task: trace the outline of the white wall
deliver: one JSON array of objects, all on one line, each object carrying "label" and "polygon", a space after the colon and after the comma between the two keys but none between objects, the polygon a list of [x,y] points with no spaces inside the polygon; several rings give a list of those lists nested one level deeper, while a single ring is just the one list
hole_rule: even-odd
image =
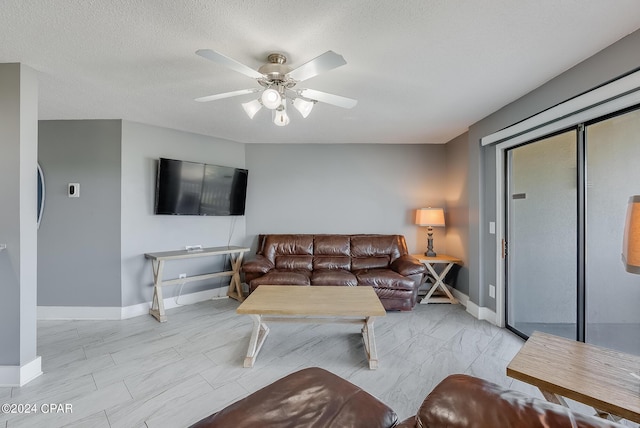
[{"label": "white wall", "polygon": [[[245,148],[244,144],[163,128],[123,121],[122,126],[122,210],[121,215],[122,307],[150,301],[152,297],[152,276],[151,263],[144,258],[144,253],[180,249],[188,245],[218,246],[227,245],[246,245],[245,228],[245,217],[158,216],[153,214],[157,160],[161,157],[235,167],[245,168]],[[194,274],[211,270],[211,265],[218,266],[224,262],[223,257],[199,259],[198,261],[167,262],[165,278],[177,277],[179,273]],[[182,295],[208,288],[228,285],[228,278],[212,281],[187,283],[182,290]],[[179,286],[163,288],[165,298],[178,295]],[[249,190],[255,184],[251,169],[249,175]]]},{"label": "white wall", "polygon": [[[444,145],[316,144],[290,144],[274,145],[248,144],[246,150],[249,183],[247,206],[247,233],[252,240],[261,233],[363,233],[404,234],[410,252],[424,252],[426,248],[426,229],[414,225],[415,209],[428,206],[445,206],[444,193],[446,163]],[[434,238],[436,252],[447,252],[443,229],[436,228]]]}]

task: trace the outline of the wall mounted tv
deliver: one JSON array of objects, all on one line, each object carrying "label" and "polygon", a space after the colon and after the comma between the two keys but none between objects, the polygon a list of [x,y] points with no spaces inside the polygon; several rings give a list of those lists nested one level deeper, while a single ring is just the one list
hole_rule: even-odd
[{"label": "wall mounted tv", "polygon": [[155,214],[164,215],[236,216],[245,214],[246,195],[248,171],[244,169],[169,159],[160,158],[158,164],[156,186]]}]

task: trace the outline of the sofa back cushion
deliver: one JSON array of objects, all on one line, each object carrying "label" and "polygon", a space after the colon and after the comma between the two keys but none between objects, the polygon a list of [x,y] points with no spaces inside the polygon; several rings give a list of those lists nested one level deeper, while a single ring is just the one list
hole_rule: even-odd
[{"label": "sofa back cushion", "polygon": [[332,270],[336,269],[351,270],[350,243],[350,235],[314,235],[314,252],[313,269],[328,269]]},{"label": "sofa back cushion", "polygon": [[288,235],[283,234],[279,235],[267,235],[264,241],[263,251],[263,255],[274,264],[277,269],[308,270],[312,270],[313,252],[313,235]]},{"label": "sofa back cushion", "polygon": [[351,241],[352,271],[367,269],[386,268],[398,258],[407,252],[404,237],[399,235],[352,235]]},{"label": "sofa back cushion", "polygon": [[297,255],[281,255],[275,257],[275,265],[276,269],[283,270],[306,270],[311,271],[313,268],[313,256]]}]

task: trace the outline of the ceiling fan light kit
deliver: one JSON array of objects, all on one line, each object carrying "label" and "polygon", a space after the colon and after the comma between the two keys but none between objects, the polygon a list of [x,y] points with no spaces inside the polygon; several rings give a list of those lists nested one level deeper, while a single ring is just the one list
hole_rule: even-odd
[{"label": "ceiling fan light kit", "polygon": [[[242,104],[244,110],[251,120],[262,107],[272,110],[272,119],[275,125],[282,126],[289,124],[290,120],[286,110],[286,104],[287,98],[303,118],[307,118],[316,103],[321,102],[344,108],[352,108],[357,104],[357,100],[310,89],[293,89],[298,83],[347,63],[342,56],[332,51],[328,51],[293,70],[285,64],[288,58],[280,53],[273,53],[267,56],[268,63],[261,66],[257,71],[218,52],[207,49],[196,50],[197,55],[241,73],[256,80],[258,84],[264,88],[259,98]],[[196,98],[200,102],[207,102],[252,93],[260,92],[260,89],[253,88]]]},{"label": "ceiling fan light kit", "polygon": [[273,111],[273,121],[275,125],[280,126],[284,126],[289,125],[290,119],[286,111],[286,102],[284,99],[281,106],[274,110]]},{"label": "ceiling fan light kit", "polygon": [[313,108],[314,104],[314,102],[305,100],[299,97],[294,99],[293,103],[294,107],[295,108],[300,112],[303,118],[307,118]]},{"label": "ceiling fan light kit", "polygon": [[276,109],[281,105],[282,99],[279,92],[274,89],[270,88],[263,91],[261,96],[261,100],[263,105],[268,109],[272,110]]},{"label": "ceiling fan light kit", "polygon": [[261,101],[256,99],[246,103],[243,103],[242,106],[249,118],[253,119],[253,118],[258,111],[262,108],[262,104]]}]

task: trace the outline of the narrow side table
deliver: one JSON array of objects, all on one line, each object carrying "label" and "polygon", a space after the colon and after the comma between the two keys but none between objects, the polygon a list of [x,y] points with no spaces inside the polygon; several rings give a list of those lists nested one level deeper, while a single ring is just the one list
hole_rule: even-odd
[{"label": "narrow side table", "polygon": [[[455,304],[460,303],[453,295],[444,281],[447,274],[453,266],[455,264],[463,265],[462,259],[446,255],[439,255],[431,257],[423,254],[414,254],[413,256],[415,257],[426,266],[429,272],[433,277],[435,282],[431,287],[425,297],[421,300],[420,304],[437,303],[446,303]],[[445,264],[445,266],[439,274],[433,267],[437,264]],[[432,296],[439,289],[444,292],[445,296]]]}]

